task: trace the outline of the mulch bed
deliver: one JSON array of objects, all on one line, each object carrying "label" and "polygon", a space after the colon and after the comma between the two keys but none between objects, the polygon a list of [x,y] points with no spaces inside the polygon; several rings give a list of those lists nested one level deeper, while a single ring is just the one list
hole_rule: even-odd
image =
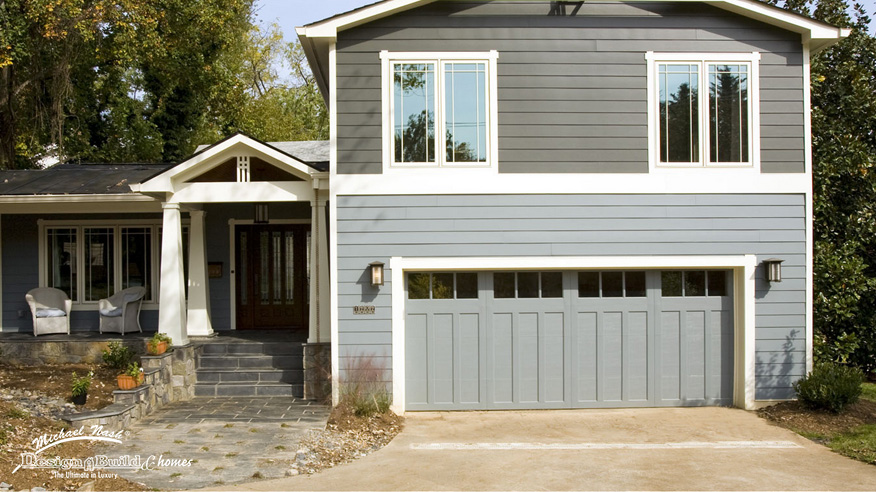
[{"label": "mulch bed", "polygon": [[[74,491],[91,482],[94,491],[141,491],[146,490],[145,486],[120,478],[107,478],[87,479],[55,477],[50,469],[20,469],[13,475],[13,471],[21,462],[20,453],[28,451],[35,451],[32,441],[43,434],[53,434],[64,428],[61,424],[50,419],[31,417],[10,403],[0,401],[0,482],[10,483],[15,490],[24,490],[39,486],[49,490]],[[67,459],[72,458],[84,459],[96,455],[89,441],[74,441],[57,445],[39,455],[45,458],[58,457]]]},{"label": "mulch bed", "polygon": [[847,432],[856,427],[867,424],[876,424],[876,401],[861,399],[856,403],[850,406],[842,414],[836,414],[824,411],[811,410],[798,401],[789,401],[761,409],[757,411],[760,416],[780,426],[800,433],[828,437],[840,433]]},{"label": "mulch bed", "polygon": [[94,375],[85,406],[77,407],[78,411],[98,410],[114,402],[112,392],[118,388],[116,380],[119,371],[96,364],[60,364],[58,365],[45,365],[38,367],[17,367],[6,365],[0,365],[0,387],[14,389],[28,390],[71,401],[71,377],[74,370],[79,377],[93,370]]}]

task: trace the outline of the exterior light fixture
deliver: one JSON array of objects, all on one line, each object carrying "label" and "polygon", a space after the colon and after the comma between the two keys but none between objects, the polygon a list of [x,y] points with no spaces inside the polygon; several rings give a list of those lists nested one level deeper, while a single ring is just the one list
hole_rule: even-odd
[{"label": "exterior light fixture", "polygon": [[776,258],[769,258],[771,259],[764,260],[763,263],[766,269],[766,277],[769,282],[782,282],[781,265],[784,260]]},{"label": "exterior light fixture", "polygon": [[255,204],[254,211],[254,224],[265,224],[269,223],[269,208],[268,204]]},{"label": "exterior light fixture", "polygon": [[371,272],[371,286],[380,286],[384,285],[384,263],[382,262],[376,261],[369,264]]}]

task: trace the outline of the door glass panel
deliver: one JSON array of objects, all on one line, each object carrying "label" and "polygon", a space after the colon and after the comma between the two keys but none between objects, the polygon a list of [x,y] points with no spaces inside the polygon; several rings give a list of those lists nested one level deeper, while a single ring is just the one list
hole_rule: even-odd
[{"label": "door glass panel", "polygon": [[497,272],[493,274],[494,278],[494,298],[515,298],[515,274],[511,272]]},{"label": "door glass panel", "polygon": [[726,271],[708,271],[708,296],[727,296],[726,287]]},{"label": "door glass panel", "polygon": [[77,230],[70,228],[54,228],[48,230],[48,286],[63,290],[71,300],[77,300],[77,266],[76,262],[77,250]]},{"label": "door glass panel", "polygon": [[[294,284],[293,280],[294,276],[294,233],[290,231],[285,231],[285,241],[284,245],[285,249],[285,279],[286,291],[285,295],[286,300],[291,301],[294,299]],[[309,267],[308,269],[308,283],[309,281]]]},{"label": "door glass panel", "polygon": [[541,289],[543,298],[559,298],[563,297],[563,284],[562,280],[563,276],[562,272],[543,272],[541,275]]},{"label": "door glass panel", "polygon": [[[152,273],[151,262],[152,255],[151,228],[147,227],[122,227],[121,231],[122,263],[122,290],[131,287],[147,286]],[[151,300],[151,289],[148,289],[144,300]]]},{"label": "door glass panel", "polygon": [[625,281],[626,297],[646,297],[646,276],[645,272],[625,272]]},{"label": "door glass panel", "polygon": [[249,260],[247,252],[248,243],[247,242],[247,232],[241,231],[239,235],[239,243],[240,253],[238,270],[240,274],[238,278],[238,284],[240,287],[238,291],[240,298],[241,305],[247,305],[249,290],[247,286],[248,278],[248,272],[247,268]]},{"label": "door glass panel", "polygon": [[539,297],[539,274],[536,272],[517,272],[518,292],[518,298],[535,298]]},{"label": "door glass panel", "polygon": [[623,297],[623,272],[602,272],[602,297]]},{"label": "door glass panel", "polygon": [[432,275],[432,299],[453,299],[454,290],[453,279],[453,273],[436,273]]},{"label": "door glass panel", "polygon": [[661,273],[662,287],[662,296],[667,297],[678,297],[682,296],[682,272],[678,271],[665,271]]},{"label": "door glass panel", "polygon": [[701,271],[688,271],[684,273],[684,294],[686,297],[699,296],[705,296],[706,292],[705,272]]},{"label": "door glass panel", "polygon": [[85,248],[85,292],[84,301],[95,301],[109,297],[112,293],[114,267],[113,228],[84,228]]},{"label": "door glass panel", "polygon": [[284,291],[282,287],[282,282],[284,278],[282,266],[283,256],[282,239],[280,231],[274,231],[272,234],[272,242],[271,255],[273,266],[272,274],[273,284],[273,304],[281,304],[284,298],[282,298]]},{"label": "door glass panel", "polygon": [[478,273],[456,273],[456,295],[457,299],[474,299],[478,298]]},{"label": "door glass panel", "polygon": [[259,234],[259,250],[260,260],[259,281],[260,303],[263,305],[270,303],[270,292],[269,275],[270,271],[269,254],[269,234],[266,230]]},{"label": "door glass panel", "polygon": [[430,287],[430,275],[427,273],[412,273],[408,275],[408,295],[409,299],[429,299]]},{"label": "door glass panel", "polygon": [[578,297],[599,297],[599,272],[578,272]]}]

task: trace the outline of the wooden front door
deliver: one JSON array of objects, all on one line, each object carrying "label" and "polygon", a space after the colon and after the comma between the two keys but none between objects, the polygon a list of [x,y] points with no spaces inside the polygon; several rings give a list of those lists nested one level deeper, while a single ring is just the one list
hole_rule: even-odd
[{"label": "wooden front door", "polygon": [[296,331],[307,330],[309,299],[308,277],[310,230],[310,225],[239,225],[235,227],[236,241],[236,321],[238,330],[271,329]]}]

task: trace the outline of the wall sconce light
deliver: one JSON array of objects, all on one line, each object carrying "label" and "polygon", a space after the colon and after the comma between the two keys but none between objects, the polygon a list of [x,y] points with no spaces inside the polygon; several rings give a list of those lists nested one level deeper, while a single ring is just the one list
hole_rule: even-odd
[{"label": "wall sconce light", "polygon": [[784,260],[776,258],[769,258],[771,259],[764,260],[763,263],[766,269],[766,277],[769,282],[782,282],[781,265]]},{"label": "wall sconce light", "polygon": [[376,261],[369,264],[371,271],[371,286],[380,286],[384,285],[384,263],[382,262]]},{"label": "wall sconce light", "polygon": [[255,204],[254,213],[254,224],[265,224],[269,223],[269,208],[268,204]]}]

